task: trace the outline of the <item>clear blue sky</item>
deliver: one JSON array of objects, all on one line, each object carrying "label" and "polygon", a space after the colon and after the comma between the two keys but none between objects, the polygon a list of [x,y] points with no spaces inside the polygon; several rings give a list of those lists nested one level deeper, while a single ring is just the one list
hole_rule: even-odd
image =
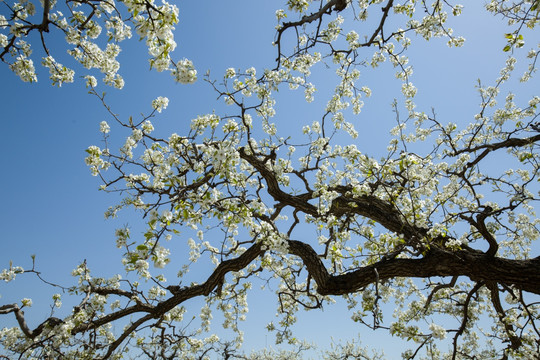
[{"label": "clear blue sky", "polygon": [[[84,164],[85,150],[89,145],[100,144],[99,122],[109,119],[97,99],[88,95],[82,81],[56,88],[50,85],[45,69],[39,67],[39,82],[34,84],[23,83],[0,63],[0,81],[2,175],[0,179],[0,245],[0,268],[9,267],[9,261],[26,268],[31,268],[30,254],[37,254],[37,267],[49,281],[71,285],[70,271],[85,258],[95,275],[106,276],[123,271],[120,263],[121,251],[115,248],[114,229],[127,223],[136,226],[137,219],[120,215],[119,219],[105,221],[103,212],[118,199],[115,195],[96,191],[100,184]],[[505,43],[500,19],[479,17],[465,4],[464,15],[453,27],[468,40],[462,49],[448,49],[443,41],[435,40],[426,45],[421,38],[409,53],[415,72],[411,81],[419,88],[417,103],[427,112],[433,107],[443,122],[467,123],[477,111],[479,100],[474,87],[477,78],[492,82],[506,59],[501,50]],[[272,66],[276,54],[273,46],[276,5],[269,0],[244,1],[180,2],[180,23],[176,30],[177,58],[187,57],[193,61],[201,76],[208,70],[218,79],[229,66],[244,69],[253,65],[259,71]],[[215,103],[215,95],[202,80],[190,86],[175,84],[168,74],[149,71],[145,46],[133,39],[125,44],[119,58],[126,85],[121,92],[99,84],[99,90],[105,91],[114,111],[125,117],[149,111],[152,99],[166,95],[170,100],[169,108],[153,123],[158,131],[165,133],[186,131],[192,118],[222,106]],[[364,110],[356,121],[359,148],[370,155],[386,149],[385,133],[395,124],[390,105],[394,97],[399,97],[399,83],[393,79],[395,71],[387,64],[375,72],[365,69],[361,78],[373,91],[373,98],[366,101]],[[373,333],[351,321],[345,308],[326,307],[324,312],[300,313],[298,337],[327,346],[332,335],[336,339],[356,338],[359,331],[363,343],[383,347],[391,359],[402,351],[396,339],[381,338],[383,331]],[[21,276],[14,282],[0,285],[0,304],[16,302],[25,297],[33,298],[34,306],[26,311],[31,327],[39,324],[48,314],[51,294],[58,291],[44,286],[31,276]],[[247,348],[260,348],[273,343],[273,337],[262,326],[273,319],[277,302],[263,302],[269,295],[256,294],[251,302],[245,329]],[[299,114],[294,114],[295,103],[278,104],[278,121],[285,123]],[[11,317],[1,316],[1,326],[15,323]],[[538,93],[538,86],[531,85],[527,91]],[[199,299],[194,301],[196,307],[203,303]],[[324,330],[317,322],[325,320]],[[324,94],[324,83],[317,84]],[[525,48],[535,44],[532,38]],[[321,105],[327,101],[321,96]]]}]

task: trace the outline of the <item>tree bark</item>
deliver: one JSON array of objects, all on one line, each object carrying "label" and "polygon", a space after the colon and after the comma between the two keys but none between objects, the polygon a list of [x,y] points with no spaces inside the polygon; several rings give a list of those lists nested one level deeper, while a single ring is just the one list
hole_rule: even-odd
[{"label": "tree bark", "polygon": [[476,282],[493,282],[515,287],[522,290],[536,294],[540,294],[540,257],[526,260],[513,260],[490,256],[484,253],[471,250],[447,251],[436,248],[427,253],[425,257],[417,259],[408,259],[398,258],[380,261],[376,263],[342,275],[330,275],[323,263],[311,246],[299,241],[290,240],[289,245],[291,253],[301,258],[310,274],[317,283],[317,292],[322,295],[340,295],[355,292],[377,281],[377,272],[379,281],[401,277],[418,278],[456,276],[466,276]]}]

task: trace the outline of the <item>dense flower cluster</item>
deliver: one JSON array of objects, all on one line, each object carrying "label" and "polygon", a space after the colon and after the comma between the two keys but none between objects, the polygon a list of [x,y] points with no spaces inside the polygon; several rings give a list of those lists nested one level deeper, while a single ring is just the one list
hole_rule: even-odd
[{"label": "dense flower cluster", "polygon": [[[86,69],[96,69],[103,74],[103,83],[121,89],[124,85],[123,77],[119,73],[120,66],[117,57],[121,50],[120,43],[132,37],[134,28],[141,40],[145,39],[150,57],[150,66],[160,71],[171,71],[177,82],[190,83],[196,80],[196,72],[189,60],[183,60],[176,63],[171,58],[171,54],[176,48],[173,32],[178,21],[178,7],[163,0],[159,6],[152,1],[101,1],[96,4],[90,1],[63,2],[49,1],[42,3],[42,8],[37,8],[32,1],[21,0],[15,2],[13,6],[3,7],[2,11],[7,9],[8,13],[0,14],[0,60],[8,63],[13,72],[26,82],[36,82],[37,78],[33,60],[31,59],[32,47],[26,40],[35,31],[40,32],[43,40],[41,44],[36,43],[32,46],[42,46],[47,55],[42,60],[43,66],[49,69],[50,77],[53,84],[58,86],[74,81],[74,70],[58,63],[54,56],[59,56],[57,49],[48,47],[47,34],[49,30],[62,31],[69,46],[68,53]],[[44,4],[48,4],[49,8],[43,8]],[[93,87],[95,82],[91,81]]]}]

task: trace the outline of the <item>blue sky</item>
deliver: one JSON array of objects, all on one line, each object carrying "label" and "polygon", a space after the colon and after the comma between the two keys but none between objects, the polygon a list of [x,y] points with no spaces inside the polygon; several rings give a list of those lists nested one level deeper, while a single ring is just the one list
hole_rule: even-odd
[{"label": "blue sky", "polygon": [[[84,164],[85,150],[89,145],[100,144],[99,121],[110,119],[96,98],[88,95],[82,80],[56,88],[48,82],[46,71],[39,67],[39,83],[23,83],[3,64],[0,68],[0,93],[2,137],[0,143],[3,170],[0,179],[1,214],[0,219],[0,268],[7,268],[10,261],[25,268],[31,268],[30,254],[36,254],[36,267],[48,281],[71,285],[70,271],[85,258],[95,275],[106,276],[123,271],[120,263],[121,253],[114,245],[114,228],[138,221],[127,214],[115,220],[104,220],[103,212],[119,198],[96,190],[100,184]],[[106,91],[109,104],[123,117],[150,111],[151,101],[158,96],[167,96],[170,100],[169,108],[153,123],[158,131],[165,133],[188,131],[190,119],[223,106],[215,102],[216,95],[201,79],[208,68],[215,78],[220,78],[227,67],[244,69],[253,65],[259,71],[272,66],[276,53],[273,47],[276,5],[272,2],[243,0],[231,2],[179,2],[180,20],[176,33],[176,58],[191,58],[199,72],[199,82],[189,86],[175,84],[168,74],[149,71],[145,46],[134,39],[125,43],[119,59],[126,86],[121,92],[99,84],[99,91]],[[444,41],[435,39],[427,45],[419,38],[409,53],[415,72],[411,81],[419,88],[417,103],[427,112],[433,107],[443,122],[451,121],[463,124],[469,121],[478,109],[479,98],[474,87],[478,78],[492,83],[506,59],[501,50],[505,43],[501,19],[477,16],[466,4],[463,16],[455,24],[456,32],[468,39],[462,49],[448,49]],[[387,131],[395,125],[390,105],[399,92],[400,84],[394,79],[394,71],[388,64],[374,72],[364,69],[360,81],[371,87],[374,93],[356,122],[361,150],[369,154],[384,153]],[[383,331],[372,333],[351,321],[345,307],[326,307],[323,312],[300,313],[298,337],[327,346],[331,338],[355,338],[359,331],[364,344],[379,344],[391,358],[399,354],[402,349],[386,345],[397,339],[383,338]],[[34,299],[34,306],[26,311],[31,325],[38,325],[48,314],[51,294],[59,291],[45,286],[29,274],[9,284],[0,284],[0,304],[15,302],[26,296]],[[247,348],[260,348],[273,343],[273,336],[262,329],[275,313],[276,301],[264,302],[266,295],[256,294],[251,302],[246,329]],[[278,118],[286,121],[303,95],[299,93],[278,106]],[[525,92],[538,94],[538,87],[530,83]],[[319,86],[323,105],[325,80],[321,77]],[[328,332],[321,332],[319,323],[323,318]],[[14,320],[3,316],[1,323],[6,324]],[[291,131],[302,123],[293,123],[287,131]],[[201,306],[201,299],[195,299],[194,306]],[[51,43],[61,47],[61,39]]]}]

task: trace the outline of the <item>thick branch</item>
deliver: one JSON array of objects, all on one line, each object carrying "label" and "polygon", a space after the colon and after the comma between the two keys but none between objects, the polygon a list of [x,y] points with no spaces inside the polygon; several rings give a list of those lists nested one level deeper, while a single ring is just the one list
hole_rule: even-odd
[{"label": "thick branch", "polygon": [[13,304],[4,305],[0,307],[0,314],[6,314],[14,311],[15,316],[20,328],[26,336],[33,339],[42,333],[43,329],[48,325],[53,326],[60,324],[62,321],[55,317],[49,317],[39,325],[36,329],[32,330],[28,327],[26,320],[24,316],[24,312],[16,303]]},{"label": "thick branch", "polygon": [[278,202],[284,205],[290,205],[306,213],[314,216],[318,216],[317,208],[308,202],[308,200],[312,199],[312,193],[308,192],[300,195],[291,195],[281,190],[277,181],[275,173],[267,167],[264,161],[259,159],[254,155],[247,154],[244,148],[239,148],[239,154],[241,158],[245,160],[251,165],[257,169],[266,182],[268,187],[268,193]]},{"label": "thick branch", "polygon": [[224,261],[220,263],[214,271],[204,283],[199,285],[195,285],[188,287],[181,288],[174,286],[169,286],[168,290],[175,294],[172,298],[165,301],[155,308],[154,314],[156,318],[169,311],[177,305],[186,300],[201,295],[207,296],[215,289],[223,283],[225,275],[230,272],[239,271],[247,266],[259,256],[263,254],[264,252],[260,243],[257,243],[253,245],[237,258]]},{"label": "thick branch", "polygon": [[507,334],[511,344],[511,348],[515,350],[521,346],[522,342],[520,338],[515,334],[513,326],[506,321],[504,319],[506,313],[501,304],[499,295],[499,291],[496,284],[488,283],[487,286],[490,292],[491,297],[491,301],[496,311],[500,321],[503,325]]},{"label": "thick branch", "polygon": [[383,36],[383,28],[386,20],[388,16],[389,12],[393,5],[393,0],[389,0],[389,1],[386,6],[381,9],[383,13],[383,15],[380,22],[378,27],[372,35],[368,42],[365,43],[361,46],[369,46],[375,42],[375,37],[376,39],[377,35],[381,34],[381,39]]},{"label": "thick branch", "polygon": [[491,207],[486,207],[482,213],[478,214],[477,219],[475,225],[478,230],[487,241],[489,244],[489,248],[486,253],[487,255],[494,256],[497,252],[499,247],[497,241],[487,228],[485,222],[485,220],[489,214],[492,210]]},{"label": "thick branch", "polygon": [[49,32],[48,23],[49,25],[49,18],[50,4],[50,0],[44,0],[43,5],[43,9],[44,7],[43,13],[42,22],[38,27],[40,31]]},{"label": "thick branch", "polygon": [[462,153],[469,153],[478,151],[483,149],[485,150],[472,161],[466,164],[465,169],[471,168],[479,162],[491,152],[503,148],[510,148],[521,147],[529,145],[534,143],[540,141],[540,134],[526,138],[510,138],[506,140],[496,143],[479,145],[471,148],[467,148],[459,150],[454,152],[453,156],[456,156]]},{"label": "thick branch", "polygon": [[85,324],[83,324],[73,329],[72,333],[78,333],[97,328],[103,325],[137,312],[145,312],[149,314],[149,319],[154,318],[158,318],[172,309],[179,304],[194,297],[201,296],[207,296],[222,283],[224,278],[227,273],[241,270],[247,266],[260,255],[264,253],[259,243],[256,243],[237,258],[224,261],[217,266],[217,267],[204,283],[181,288],[178,286],[169,286],[167,289],[173,293],[172,297],[154,306],[142,304],[138,304],[125,309],[120,310]]},{"label": "thick branch", "polygon": [[403,259],[399,258],[380,261],[376,263],[342,275],[330,275],[321,260],[311,246],[300,241],[290,240],[289,245],[290,252],[302,259],[310,275],[317,283],[317,291],[323,295],[340,295],[355,292],[375,282],[376,278],[375,268],[379,276],[380,281],[399,277],[418,278],[456,276],[466,276],[476,282],[480,281],[498,283],[512,286],[531,293],[540,294],[540,257],[528,260],[512,260],[495,257],[483,253],[464,250],[454,252],[433,248],[425,257],[418,259]]},{"label": "thick branch", "polygon": [[[346,196],[352,189],[347,186],[341,186],[333,189],[343,195],[335,199],[332,203],[329,213],[338,217],[348,214],[354,214],[364,216],[377,222],[389,230],[401,234],[410,239],[420,239],[425,236],[427,229],[420,228],[410,224],[405,221],[396,207],[389,202],[372,195],[365,195],[357,197]],[[244,148],[240,148],[239,153],[240,157],[256,168],[267,183],[268,193],[273,197],[275,201],[283,205],[289,205],[303,212],[316,217],[320,216],[316,207],[308,202],[313,198],[313,192],[308,192],[298,195],[291,195],[283,191],[280,187],[276,177],[275,173],[268,168],[263,160],[245,152]]]},{"label": "thick branch", "polygon": [[14,304],[10,304],[1,306],[0,309],[0,314],[6,314],[12,312],[14,312],[15,316],[20,328],[27,337],[33,338],[35,337],[34,333],[28,326],[24,317],[24,313],[16,303]]},{"label": "thick branch", "polygon": [[[398,234],[403,234],[406,238],[415,239],[419,239],[425,236],[428,230],[410,224],[405,221],[396,207],[389,202],[372,195],[364,195],[357,197],[351,197],[343,195],[333,200],[330,212],[338,217],[347,214],[353,214],[360,215],[373,220],[377,222],[387,229]],[[350,189],[345,186],[336,190],[342,193]]]}]

